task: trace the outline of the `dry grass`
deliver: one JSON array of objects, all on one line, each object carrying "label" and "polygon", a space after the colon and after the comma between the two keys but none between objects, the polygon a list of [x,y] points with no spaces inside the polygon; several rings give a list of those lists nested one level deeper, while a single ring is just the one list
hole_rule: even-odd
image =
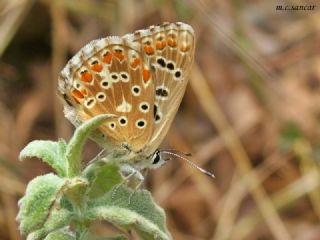
[{"label": "dry grass", "polygon": [[[69,57],[90,40],[109,35],[119,35],[165,21],[182,21],[191,24],[197,33],[196,58],[189,85],[179,113],[163,145],[172,148],[194,153],[193,161],[215,173],[216,179],[212,180],[179,161],[172,162],[164,167],[149,174],[148,186],[153,192],[156,199],[167,212],[169,228],[175,239],[206,239],[219,240],[230,239],[239,240],[243,239],[312,240],[319,239],[320,201],[319,145],[320,87],[320,26],[319,1],[287,1],[287,4],[316,5],[315,11],[275,11],[276,5],[284,2],[260,1],[184,1],[148,0],[143,1],[125,0],[120,1],[112,0],[107,1],[77,0],[63,1],[1,0],[0,5],[0,234],[0,239],[24,239],[18,234],[15,218],[17,210],[17,200],[23,195],[26,184],[32,177],[52,171],[38,161],[31,160],[21,163],[17,161],[20,149],[33,139],[48,139],[69,138],[73,128],[63,117],[61,105],[56,96],[57,76]],[[88,160],[98,151],[98,147],[90,142],[84,154]],[[114,231],[109,225],[98,224],[92,227],[99,233]]]}]

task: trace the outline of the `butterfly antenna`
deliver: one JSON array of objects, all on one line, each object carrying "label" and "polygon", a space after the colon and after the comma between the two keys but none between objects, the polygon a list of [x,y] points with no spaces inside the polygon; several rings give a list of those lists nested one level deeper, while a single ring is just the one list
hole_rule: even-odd
[{"label": "butterfly antenna", "polygon": [[181,155],[187,156],[190,157],[193,155],[190,153],[181,152],[181,151],[173,149],[167,149],[165,150],[161,150],[161,152],[169,152],[174,153],[180,156]]},{"label": "butterfly antenna", "polygon": [[[215,178],[214,174],[206,170],[195,164],[195,163],[188,159],[183,156],[182,156],[177,153],[180,153],[181,155],[181,152],[175,151],[177,150],[172,151],[162,150],[161,153],[162,153],[174,156],[174,157],[179,158],[185,160],[188,164],[197,169],[203,173],[210,177]],[[182,154],[183,154],[187,156],[189,156],[192,154],[186,154],[182,153]],[[173,159],[171,158],[167,159],[169,160]]]}]

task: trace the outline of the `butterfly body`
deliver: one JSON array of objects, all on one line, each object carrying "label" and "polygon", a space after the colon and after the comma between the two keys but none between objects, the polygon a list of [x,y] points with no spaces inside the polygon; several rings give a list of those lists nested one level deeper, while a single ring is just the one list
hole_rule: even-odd
[{"label": "butterfly body", "polygon": [[64,111],[67,118],[76,126],[100,114],[109,114],[113,117],[94,132],[92,138],[105,148],[109,153],[108,158],[113,160],[120,164],[128,164],[139,170],[162,165],[163,161],[157,149],[165,136],[178,109],[187,85],[189,71],[193,60],[195,41],[192,27],[183,23],[165,23],[158,26],[154,26],[120,37],[108,37],[92,41],[80,50],[67,64],[60,74],[59,79],[58,93],[64,103]]}]

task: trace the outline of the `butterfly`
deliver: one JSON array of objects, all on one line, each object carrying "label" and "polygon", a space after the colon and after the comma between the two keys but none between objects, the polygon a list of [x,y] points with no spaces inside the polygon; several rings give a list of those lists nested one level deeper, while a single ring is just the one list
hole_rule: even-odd
[{"label": "butterfly", "polygon": [[[195,38],[193,28],[188,24],[178,22],[174,23],[165,23],[122,36],[112,36],[92,41],[82,48],[66,65],[59,75],[58,84],[58,95],[63,99],[65,116],[76,126],[100,114],[110,114],[115,117],[100,126],[92,138],[109,151],[109,158],[114,160],[121,165],[121,171],[137,173],[141,170],[160,167],[165,163],[165,159],[161,156],[162,152],[158,148],[167,133],[182,100],[188,81],[189,73],[193,62],[195,49]],[[170,151],[171,156],[177,154]]]}]

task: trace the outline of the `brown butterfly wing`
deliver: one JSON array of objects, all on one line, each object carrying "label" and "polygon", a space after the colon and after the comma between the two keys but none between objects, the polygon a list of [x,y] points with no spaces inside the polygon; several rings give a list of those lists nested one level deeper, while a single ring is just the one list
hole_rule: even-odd
[{"label": "brown butterfly wing", "polygon": [[123,36],[130,42],[136,43],[136,48],[145,54],[146,61],[149,62],[150,66],[153,71],[155,93],[154,106],[154,115],[153,119],[155,123],[151,139],[145,149],[146,154],[150,154],[156,150],[165,136],[173,120],[183,97],[188,81],[189,72],[194,58],[195,42],[194,33],[192,27],[183,23],[165,23],[159,26],[152,26],[148,29],[138,31],[131,35]]},{"label": "brown butterfly wing", "polygon": [[100,132],[107,138],[104,141],[107,146],[119,146],[126,144],[132,151],[140,151],[151,138],[154,123],[153,118],[154,84],[149,67],[142,55],[136,50],[132,48],[122,39],[118,37],[110,37],[93,41],[80,50],[68,63],[59,76],[59,84],[58,93],[65,102],[66,108],[73,113],[69,114],[72,122],[83,122],[95,116],[102,114],[115,114],[114,118],[99,127]]}]

